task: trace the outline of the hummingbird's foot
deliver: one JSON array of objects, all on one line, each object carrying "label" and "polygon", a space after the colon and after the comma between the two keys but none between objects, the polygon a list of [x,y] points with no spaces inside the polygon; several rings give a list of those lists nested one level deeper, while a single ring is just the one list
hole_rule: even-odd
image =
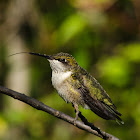
[{"label": "hummingbird's foot", "polygon": [[73,105],[76,113],[76,116],[74,120],[74,125],[76,125],[76,121],[78,120],[79,116],[78,117],[79,111],[79,109],[77,104],[75,104]]}]

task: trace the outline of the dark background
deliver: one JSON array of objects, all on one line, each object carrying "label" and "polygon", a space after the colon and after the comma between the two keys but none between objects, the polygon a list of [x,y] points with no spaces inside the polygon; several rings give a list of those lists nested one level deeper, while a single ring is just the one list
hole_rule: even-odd
[{"label": "dark background", "polygon": [[[103,130],[123,140],[140,140],[140,80],[140,45],[139,41],[140,37],[140,0],[104,0],[100,1],[94,0],[51,0],[0,0],[0,85],[4,86],[33,97],[43,102],[49,106],[61,111],[75,118],[74,110],[70,104],[66,104],[58,95],[51,84],[51,71],[48,61],[42,58],[26,54],[22,54],[8,57],[8,55],[19,52],[35,52],[48,54],[52,54],[60,52],[66,52],[72,54],[80,65],[93,75],[101,84],[110,96],[120,112],[123,114],[122,118],[125,124],[121,126],[114,121],[107,121],[97,116],[89,110],[80,109],[90,122],[92,122]],[[71,125],[48,114],[38,111],[27,105],[19,101],[17,101],[7,96],[0,94],[0,140],[7,140],[34,140],[88,140],[92,139],[97,140],[101,140],[98,137],[78,129]]]}]

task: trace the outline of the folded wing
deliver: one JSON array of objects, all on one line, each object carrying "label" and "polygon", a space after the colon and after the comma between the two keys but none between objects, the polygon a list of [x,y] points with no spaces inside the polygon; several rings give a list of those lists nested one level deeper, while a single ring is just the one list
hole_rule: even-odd
[{"label": "folded wing", "polygon": [[82,71],[82,75],[81,73],[76,73],[78,74],[73,75],[75,79],[75,87],[76,85],[78,89],[81,94],[86,105],[88,105],[91,110],[96,114],[104,119],[109,120],[115,120],[119,122],[119,123],[123,123],[120,117],[121,115],[122,114],[118,112],[115,105],[112,102],[109,96],[99,83],[98,84],[97,80],[90,75],[83,69],[81,67]]}]

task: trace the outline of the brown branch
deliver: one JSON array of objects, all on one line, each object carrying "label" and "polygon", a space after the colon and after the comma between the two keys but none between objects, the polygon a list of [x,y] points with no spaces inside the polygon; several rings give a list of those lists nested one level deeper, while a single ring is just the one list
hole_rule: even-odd
[{"label": "brown branch", "polygon": [[97,136],[106,140],[119,140],[119,139],[112,135],[102,131],[96,127],[92,124],[88,122],[86,118],[81,114],[81,113],[80,111],[79,116],[83,122],[77,120],[75,123],[74,118],[71,117],[59,111],[52,108],[37,100],[31,97],[26,96],[26,95],[12,90],[4,87],[0,86],[0,93],[5,94],[14,98],[15,99],[19,100],[39,110],[41,110],[50,114],[71,124],[74,125],[80,129],[84,130]]}]

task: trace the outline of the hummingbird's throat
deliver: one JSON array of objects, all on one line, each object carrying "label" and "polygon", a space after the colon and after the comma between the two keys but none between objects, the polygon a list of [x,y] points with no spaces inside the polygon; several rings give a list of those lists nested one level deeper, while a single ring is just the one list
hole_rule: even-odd
[{"label": "hummingbird's throat", "polygon": [[53,59],[55,60],[47,60],[50,62],[50,66],[52,70],[53,71],[57,73],[62,72],[66,72],[66,68],[63,63],[59,62],[60,61]]}]

